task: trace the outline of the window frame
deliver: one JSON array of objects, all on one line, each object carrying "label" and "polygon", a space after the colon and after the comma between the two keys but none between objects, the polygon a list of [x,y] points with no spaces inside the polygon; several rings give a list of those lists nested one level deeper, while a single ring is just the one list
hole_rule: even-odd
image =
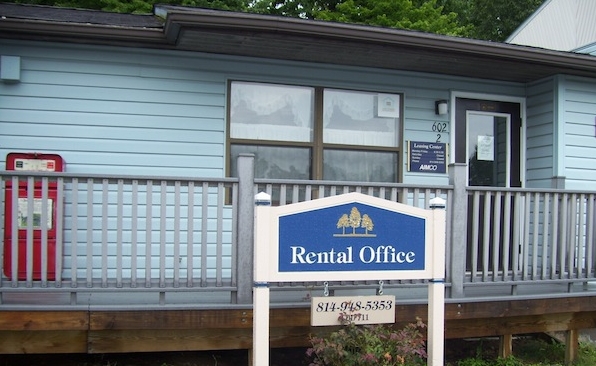
[{"label": "window frame", "polygon": [[[359,89],[316,85],[318,86],[289,83],[268,82],[235,79],[227,81],[226,133],[226,153],[225,168],[226,176],[236,176],[236,173],[231,171],[231,145],[251,145],[281,147],[298,147],[309,148],[311,152],[311,159],[310,180],[323,180],[324,165],[323,160],[323,154],[325,149],[355,151],[388,152],[397,154],[396,165],[396,182],[390,183],[398,183],[403,182],[404,171],[403,166],[404,120],[404,102],[405,94],[401,92],[382,90]],[[233,82],[295,87],[306,87],[313,88],[314,93],[313,100],[313,139],[309,142],[286,141],[280,140],[268,140],[233,138],[230,136],[231,128],[231,101],[232,95],[231,90]],[[398,125],[395,131],[398,135],[397,146],[392,147],[384,146],[336,144],[323,142],[324,122],[324,97],[324,89],[330,89],[349,92],[391,94],[399,96],[399,116],[397,120]]]}]

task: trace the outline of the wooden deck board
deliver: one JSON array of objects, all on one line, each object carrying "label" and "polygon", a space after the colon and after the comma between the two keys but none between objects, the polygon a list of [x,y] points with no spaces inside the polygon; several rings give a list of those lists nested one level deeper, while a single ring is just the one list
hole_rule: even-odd
[{"label": "wooden deck board", "polygon": [[[238,349],[248,349],[252,347],[252,310],[236,308],[222,309],[146,309],[119,311],[90,308],[86,311],[41,311],[29,310],[0,312],[0,353],[96,353]],[[446,324],[445,333],[446,338],[458,338],[496,336],[555,331],[578,330],[596,328],[596,296],[581,296],[544,299],[538,299],[450,302],[445,305]],[[308,346],[308,336],[328,333],[333,327],[310,327],[310,308],[306,307],[274,308],[270,309],[270,343],[272,347]],[[415,321],[417,316],[427,321],[427,304],[400,304],[396,306],[396,323],[402,324]]]}]

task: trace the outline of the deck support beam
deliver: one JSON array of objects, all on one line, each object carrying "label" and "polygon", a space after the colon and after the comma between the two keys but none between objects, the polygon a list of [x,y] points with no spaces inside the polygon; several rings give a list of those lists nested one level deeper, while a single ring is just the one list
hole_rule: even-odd
[{"label": "deck support beam", "polygon": [[573,362],[577,360],[578,355],[579,343],[579,333],[577,329],[570,329],[565,332],[565,364],[570,366]]},{"label": "deck support beam", "polygon": [[512,355],[513,334],[506,334],[500,336],[499,349],[499,357],[502,358],[506,358]]}]

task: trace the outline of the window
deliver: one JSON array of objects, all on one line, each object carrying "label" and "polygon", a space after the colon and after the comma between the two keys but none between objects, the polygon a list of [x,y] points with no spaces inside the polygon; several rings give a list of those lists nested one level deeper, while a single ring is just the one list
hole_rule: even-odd
[{"label": "window", "polygon": [[229,137],[230,175],[236,175],[236,163],[239,153],[251,153],[255,155],[255,177],[260,178],[297,179],[319,179],[343,181],[398,182],[398,175],[401,120],[401,96],[397,94],[387,94],[371,92],[246,82],[232,82],[230,86],[229,117]]}]

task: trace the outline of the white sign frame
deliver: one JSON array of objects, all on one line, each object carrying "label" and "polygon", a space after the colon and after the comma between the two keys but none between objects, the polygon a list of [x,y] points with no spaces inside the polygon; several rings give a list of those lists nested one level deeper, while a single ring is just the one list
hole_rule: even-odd
[{"label": "white sign frame", "polygon": [[[288,205],[275,207],[259,205],[255,207],[254,254],[253,321],[253,352],[252,361],[254,365],[269,365],[269,319],[270,297],[269,282],[330,281],[416,279],[428,279],[428,366],[442,366],[444,354],[444,303],[445,249],[445,219],[444,200],[440,199],[441,209],[426,210],[358,193],[349,193]],[[279,231],[278,222],[280,216],[310,211],[355,202],[361,203],[425,219],[425,264],[423,270],[389,271],[293,272],[280,272],[278,260]]]},{"label": "white sign frame", "polygon": [[266,277],[270,280],[279,282],[324,281],[339,281],[378,280],[429,279],[433,278],[432,267],[432,255],[426,255],[423,270],[398,270],[376,271],[332,271],[284,272],[279,271],[279,230],[278,219],[283,216],[336,206],[347,203],[360,203],[385,209],[389,211],[397,212],[423,219],[426,223],[424,235],[426,239],[424,251],[429,254],[434,242],[433,227],[428,224],[431,220],[433,211],[427,210],[358,193],[348,193],[294,204],[275,207],[265,206],[257,206],[259,223],[255,229],[255,252],[268,253],[269,270]]}]

